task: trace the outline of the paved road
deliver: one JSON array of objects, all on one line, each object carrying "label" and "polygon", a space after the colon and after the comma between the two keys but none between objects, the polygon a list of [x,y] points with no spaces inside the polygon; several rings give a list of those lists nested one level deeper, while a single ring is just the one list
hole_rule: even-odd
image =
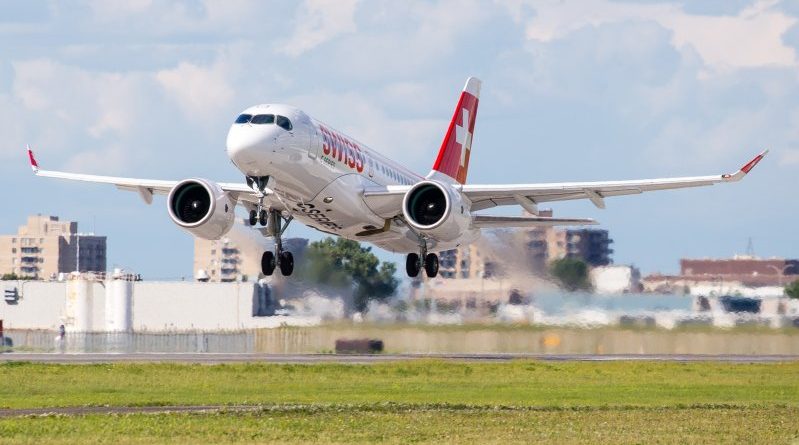
[{"label": "paved road", "polygon": [[330,363],[366,364],[406,360],[435,359],[466,362],[503,362],[520,359],[550,361],[675,361],[679,362],[708,361],[736,363],[764,363],[794,361],[799,361],[799,355],[617,355],[545,354],[394,354],[360,355],[308,354],[263,354],[241,353],[93,353],[71,354],[43,353],[12,353],[0,354],[0,361],[21,361],[47,363],[74,363],[79,364],[129,362],[166,362],[211,364],[249,362],[297,364]]}]

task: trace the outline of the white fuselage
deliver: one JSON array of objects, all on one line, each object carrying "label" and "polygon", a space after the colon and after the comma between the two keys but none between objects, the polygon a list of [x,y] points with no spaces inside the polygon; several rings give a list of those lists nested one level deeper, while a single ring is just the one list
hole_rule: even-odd
[{"label": "white fuselage", "polygon": [[[270,178],[268,186],[275,193],[267,198],[267,203],[276,208],[283,208],[302,223],[324,232],[359,241],[369,242],[387,250],[400,253],[418,252],[419,238],[401,222],[393,219],[394,215],[367,206],[362,196],[364,189],[377,186],[412,185],[425,178],[325,124],[315,120],[299,109],[286,105],[266,104],[251,107],[243,111],[242,115],[272,115],[287,117],[291,123],[290,131],[274,123],[234,123],[229,131],[226,144],[227,155],[245,176]],[[457,240],[446,243],[428,242],[430,251],[446,250],[474,240],[479,236],[479,230],[468,230]],[[390,221],[387,232],[373,233],[378,229],[386,227],[386,219]]]}]

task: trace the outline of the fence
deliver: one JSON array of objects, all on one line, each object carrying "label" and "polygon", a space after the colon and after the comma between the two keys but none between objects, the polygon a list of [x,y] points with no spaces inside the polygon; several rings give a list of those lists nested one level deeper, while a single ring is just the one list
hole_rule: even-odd
[{"label": "fence", "polygon": [[57,331],[31,330],[6,330],[5,337],[10,338],[11,347],[13,351],[42,352],[103,353],[162,353],[217,352],[246,353],[254,351],[254,332],[210,333],[205,332],[169,333],[66,333],[62,340]]},{"label": "fence", "polygon": [[632,329],[610,328],[588,329],[471,326],[446,327],[396,325],[329,325],[314,327],[287,327],[229,332],[185,332],[163,333],[142,332],[124,333],[67,333],[61,341],[56,331],[34,330],[6,330],[5,337],[11,340],[13,351],[86,353],[247,353],[292,354],[333,352],[337,339],[382,339],[387,353],[527,353],[550,354],[728,354],[799,355],[799,330],[726,330],[710,329],[671,331],[660,329]]}]

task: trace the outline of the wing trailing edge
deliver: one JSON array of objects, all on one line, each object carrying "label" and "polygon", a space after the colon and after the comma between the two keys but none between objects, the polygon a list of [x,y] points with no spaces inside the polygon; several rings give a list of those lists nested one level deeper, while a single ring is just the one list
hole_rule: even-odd
[{"label": "wing trailing edge", "polygon": [[475,228],[501,228],[505,227],[509,228],[551,226],[590,225],[595,225],[599,223],[593,219],[575,218],[561,218],[534,216],[502,216],[480,215],[474,215],[472,218],[472,223]]}]

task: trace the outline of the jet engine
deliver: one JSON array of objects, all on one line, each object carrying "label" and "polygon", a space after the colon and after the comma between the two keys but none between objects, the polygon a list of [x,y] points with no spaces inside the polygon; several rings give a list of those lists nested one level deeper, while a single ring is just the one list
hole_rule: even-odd
[{"label": "jet engine", "polygon": [[462,194],[450,186],[436,181],[422,181],[413,186],[406,194],[403,199],[403,215],[410,226],[417,231],[440,241],[451,241],[457,238],[469,229],[471,218],[469,209],[471,204]]},{"label": "jet engine", "polygon": [[171,218],[175,223],[193,235],[204,239],[213,240],[218,239],[230,231],[234,223],[236,202],[216,183],[202,179],[188,179],[178,183],[170,192],[167,199],[168,210]]}]

